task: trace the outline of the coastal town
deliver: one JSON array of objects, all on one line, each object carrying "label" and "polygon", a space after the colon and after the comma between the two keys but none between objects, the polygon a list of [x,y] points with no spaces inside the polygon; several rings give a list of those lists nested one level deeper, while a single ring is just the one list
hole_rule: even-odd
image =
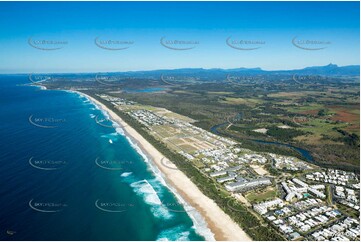
[{"label": "coastal town", "polygon": [[122,98],[111,96],[107,94],[95,94],[100,98],[110,103],[114,108],[126,113],[143,126],[148,133],[188,160],[190,164],[209,177],[219,187],[229,193],[260,219],[274,228],[287,240],[311,240],[322,241],[329,240],[354,241],[360,239],[360,226],[359,222],[360,202],[360,179],[359,174],[335,169],[323,168],[294,157],[264,152],[257,152],[242,148],[242,144],[202,129],[194,125],[195,120],[175,113],[163,108],[144,105]]},{"label": "coastal town", "polygon": [[361,241],[360,216],[361,116],[360,95],[360,20],[361,0],[269,0],[161,0],[138,0],[32,1],[7,0],[0,2],[1,49],[0,68],[0,138],[0,241],[168,242],[172,241],[242,242],[283,241]]}]

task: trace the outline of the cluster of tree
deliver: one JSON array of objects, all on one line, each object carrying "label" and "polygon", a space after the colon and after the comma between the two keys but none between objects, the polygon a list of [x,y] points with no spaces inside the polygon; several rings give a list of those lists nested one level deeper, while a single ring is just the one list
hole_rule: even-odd
[{"label": "cluster of tree", "polygon": [[274,166],[273,168],[273,165],[269,163],[267,163],[264,167],[268,170],[271,175],[277,176],[281,174]]},{"label": "cluster of tree", "polygon": [[341,138],[341,142],[342,141],[347,145],[355,147],[359,146],[360,142],[360,138],[357,134],[353,133],[351,133],[351,134],[344,130],[334,127],[333,129],[337,131],[338,132],[344,136]]},{"label": "cluster of tree", "polygon": [[328,109],[322,109],[320,110],[319,110],[317,115],[321,117],[324,116],[328,115]]},{"label": "cluster of tree", "polygon": [[[241,143],[243,148],[249,149],[254,151],[263,152],[273,153],[283,155],[290,156],[294,156],[301,159],[305,158],[297,151],[289,147],[279,145],[270,143],[270,144],[263,143],[256,139],[256,140],[245,137],[240,136],[238,132],[236,135],[233,131],[232,134],[229,130],[218,130],[218,134],[227,137],[229,137]],[[254,136],[255,139],[258,136]],[[256,132],[251,132],[254,133]]]},{"label": "cluster of tree", "polygon": [[[311,151],[315,161],[317,161],[317,165],[324,167],[344,170],[359,173],[360,171],[360,149],[356,148],[350,149],[350,147],[342,144],[323,144],[316,147],[310,146],[307,148]],[[319,152],[320,149],[323,152]]]},{"label": "cluster of tree", "polygon": [[294,138],[298,136],[305,135],[308,133],[301,130],[295,129],[285,129],[273,126],[273,127],[268,128],[267,133],[267,135],[269,135],[279,140],[286,142],[292,141],[293,139]]}]

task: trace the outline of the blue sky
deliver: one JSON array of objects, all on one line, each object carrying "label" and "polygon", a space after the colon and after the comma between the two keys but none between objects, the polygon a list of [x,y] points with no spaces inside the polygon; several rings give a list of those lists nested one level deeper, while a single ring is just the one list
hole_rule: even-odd
[{"label": "blue sky", "polygon": [[[267,70],[284,69],[293,69],[333,63],[341,66],[359,64],[359,34],[359,2],[142,2],[0,2],[0,73],[59,72],[95,72],[186,68],[190,67],[215,68],[260,67]],[[29,45],[29,40],[34,41],[59,41],[64,43],[56,46],[62,48],[57,50],[42,50]],[[112,48],[129,47],[123,50],[109,50],[98,47],[94,42],[98,36],[98,40],[127,41],[133,44],[120,45],[114,44],[107,46]],[[171,45],[167,41],[166,45],[177,48],[186,47],[194,47],[188,50],[176,50],[165,47],[159,43],[163,36],[163,41],[178,40],[192,42],[187,45]],[[227,37],[233,46],[244,48],[258,48],[253,50],[239,50],[226,44]],[[307,49],[297,48],[292,42],[294,38],[297,43]],[[43,48],[53,48],[54,45],[36,45]],[[318,41],[316,45],[306,41]],[[237,45],[239,41],[249,43]],[[321,50],[308,50],[321,47]]]}]

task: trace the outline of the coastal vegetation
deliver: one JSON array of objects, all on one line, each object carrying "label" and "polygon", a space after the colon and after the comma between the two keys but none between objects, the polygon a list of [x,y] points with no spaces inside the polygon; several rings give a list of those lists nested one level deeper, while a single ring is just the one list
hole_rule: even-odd
[{"label": "coastal vegetation", "polygon": [[207,196],[211,199],[241,227],[253,240],[285,240],[273,227],[265,226],[260,218],[255,216],[252,211],[232,197],[231,197],[229,193],[221,187],[216,185],[213,181],[200,170],[187,161],[183,156],[172,151],[162,142],[156,139],[151,135],[148,132],[142,124],[138,122],[126,113],[119,110],[109,103],[101,99],[90,92],[84,92],[87,94],[100,101],[122,118],[127,123],[131,126],[160,152],[177,166],[183,173],[187,175],[198,188]]}]

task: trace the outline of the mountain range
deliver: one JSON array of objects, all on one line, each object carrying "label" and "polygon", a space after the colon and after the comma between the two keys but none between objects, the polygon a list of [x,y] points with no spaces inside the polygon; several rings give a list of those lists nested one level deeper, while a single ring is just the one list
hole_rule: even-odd
[{"label": "mountain range", "polygon": [[208,76],[212,75],[215,76],[229,74],[257,75],[264,75],[268,74],[275,75],[312,75],[335,76],[360,76],[360,65],[339,66],[331,63],[324,66],[317,66],[307,67],[302,69],[286,70],[264,70],[258,67],[256,68],[243,68],[245,67],[230,69],[225,69],[215,68],[211,69],[195,68],[168,69],[161,70],[141,71],[135,71],[121,72],[125,75],[142,77],[153,75],[157,76],[161,75],[165,75],[204,76]]}]

